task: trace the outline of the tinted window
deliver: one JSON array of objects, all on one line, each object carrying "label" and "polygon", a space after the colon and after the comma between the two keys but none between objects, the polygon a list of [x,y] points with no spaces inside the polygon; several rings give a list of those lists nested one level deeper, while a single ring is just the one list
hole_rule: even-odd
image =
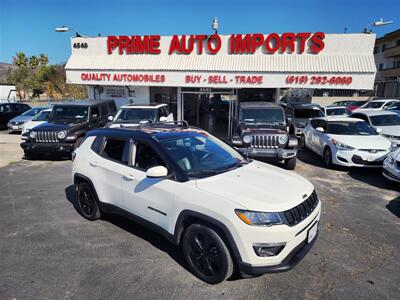
[{"label": "tinted window", "polygon": [[328,116],[343,115],[348,115],[350,114],[348,109],[344,108],[336,108],[334,109],[327,109],[326,111]]},{"label": "tinted window", "polygon": [[108,159],[109,159],[126,164],[128,163],[127,158],[127,156],[124,149],[129,147],[125,147],[126,141],[127,140],[122,139],[106,138],[104,148],[102,152],[102,156]]},{"label": "tinted window", "polygon": [[162,107],[162,109],[164,112],[164,116],[168,117],[169,115],[170,114],[167,106],[163,106],[165,107]]},{"label": "tinted window", "polygon": [[100,107],[100,112],[101,116],[107,116],[109,114],[108,109],[107,103],[103,103],[105,104],[101,104]]},{"label": "tinted window", "polygon": [[11,112],[11,106],[7,104],[8,105],[1,105],[0,108],[0,112],[2,113],[6,113]]},{"label": "tinted window", "polygon": [[318,109],[300,109],[296,108],[295,111],[295,118],[303,118],[307,119],[309,118],[324,117],[324,115],[322,111]]},{"label": "tinted window", "polygon": [[49,116],[51,113],[51,111],[42,111],[39,113],[34,117],[33,117],[32,121],[47,121],[49,117]]},{"label": "tinted window", "polygon": [[117,114],[115,119],[115,123],[133,123],[138,124],[142,122],[155,122],[156,120],[156,109],[144,109],[135,108],[131,109],[121,109]]},{"label": "tinted window", "polygon": [[373,126],[393,126],[400,125],[400,116],[396,114],[389,114],[387,115],[383,115],[371,116],[371,122]]},{"label": "tinted window", "polygon": [[21,115],[23,116],[34,116],[38,114],[42,109],[40,108],[33,108],[31,109],[30,109],[26,111]]},{"label": "tinted window", "polygon": [[385,109],[389,110],[400,110],[400,102],[395,102],[393,103]]},{"label": "tinted window", "polygon": [[146,144],[139,141],[136,145],[136,153],[134,166],[139,169],[145,171],[146,171],[150,168],[157,166],[165,166],[165,164],[158,154],[155,152],[153,148]]},{"label": "tinted window", "polygon": [[93,106],[91,107],[91,111],[90,115],[91,113],[91,118],[94,118],[99,116],[99,107],[97,106]]},{"label": "tinted window", "polygon": [[62,120],[81,119],[86,119],[88,115],[88,107],[84,106],[55,106],[53,110],[51,118],[53,120]]},{"label": "tinted window", "polygon": [[326,127],[326,121],[322,120],[311,120],[311,122],[310,122],[312,127],[314,128],[321,127],[325,129]]},{"label": "tinted window", "polygon": [[95,152],[99,154],[100,152],[103,140],[103,137],[101,136],[97,136],[93,142],[91,146],[91,149]]},{"label": "tinted window", "polygon": [[369,124],[369,122],[368,117],[362,114],[354,114],[350,117],[354,118],[361,119],[365,121]]},{"label": "tinted window", "polygon": [[112,114],[116,112],[116,107],[114,102],[109,102],[108,105],[109,113]]},{"label": "tinted window", "polygon": [[245,108],[240,110],[240,120],[241,122],[250,123],[283,123],[284,121],[284,114],[282,110],[280,109],[267,109],[257,108],[251,109]]},{"label": "tinted window", "polygon": [[370,108],[377,109],[382,107],[384,103],[385,102],[376,102],[376,101],[374,102],[372,101],[368,103],[363,106],[363,108]]},{"label": "tinted window", "polygon": [[377,133],[374,128],[367,124],[367,123],[363,121],[355,122],[335,121],[333,122],[328,122],[328,124],[326,132],[330,134],[341,135],[377,135]]}]

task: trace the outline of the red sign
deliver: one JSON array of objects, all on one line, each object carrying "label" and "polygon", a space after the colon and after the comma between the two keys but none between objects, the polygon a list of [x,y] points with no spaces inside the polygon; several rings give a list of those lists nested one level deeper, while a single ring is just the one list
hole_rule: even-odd
[{"label": "red sign", "polygon": [[[228,51],[229,54],[251,54],[260,49],[264,54],[285,53],[294,53],[298,47],[300,54],[306,51],[316,54],[323,50],[325,46],[324,40],[326,35],[322,32],[312,33],[306,32],[304,33],[284,33],[280,35],[276,33],[272,33],[267,35],[261,34],[231,34],[229,38]],[[120,55],[125,54],[160,54],[160,35],[147,35],[143,36],[107,36],[107,50],[108,54],[112,54],[116,49]],[[209,36],[205,35],[181,35],[183,36],[173,35],[171,39],[168,54],[191,54],[194,50],[199,54],[205,52],[209,54],[215,54],[219,52],[222,46],[222,38],[217,34],[213,34]]]}]

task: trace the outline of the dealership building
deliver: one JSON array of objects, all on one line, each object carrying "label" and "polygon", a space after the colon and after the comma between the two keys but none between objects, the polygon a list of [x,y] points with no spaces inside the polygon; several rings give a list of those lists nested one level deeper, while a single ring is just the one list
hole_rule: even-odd
[{"label": "dealership building", "polygon": [[376,68],[373,54],[375,34],[326,34],[319,32],[310,33],[203,35],[160,36],[156,35],[140,36],[76,37],[71,39],[72,53],[66,65],[67,83],[88,85],[89,99],[115,99],[118,106],[129,102],[138,104],[167,103],[175,119],[186,120],[192,125],[201,127],[212,132],[217,131],[221,137],[229,137],[231,121],[236,117],[238,103],[246,101],[260,101],[279,102],[282,89],[330,89],[373,90]]}]

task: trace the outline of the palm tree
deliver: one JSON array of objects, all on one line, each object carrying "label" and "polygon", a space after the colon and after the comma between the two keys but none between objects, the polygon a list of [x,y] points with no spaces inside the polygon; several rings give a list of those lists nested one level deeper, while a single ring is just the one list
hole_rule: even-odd
[{"label": "palm tree", "polygon": [[17,66],[26,66],[28,62],[28,61],[24,52],[17,52],[15,57],[13,59],[13,63]]},{"label": "palm tree", "polygon": [[29,60],[29,64],[32,69],[36,69],[38,67],[39,63],[39,59],[35,56],[34,55],[30,57]]},{"label": "palm tree", "polygon": [[47,55],[43,54],[40,54],[39,57],[39,64],[42,66],[46,66],[48,63],[48,59]]}]

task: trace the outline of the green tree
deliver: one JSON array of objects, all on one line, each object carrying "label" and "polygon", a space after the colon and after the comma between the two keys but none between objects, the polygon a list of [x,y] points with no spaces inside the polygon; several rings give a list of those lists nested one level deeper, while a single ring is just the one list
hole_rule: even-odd
[{"label": "green tree", "polygon": [[28,61],[24,52],[18,52],[17,51],[16,56],[13,57],[13,63],[17,66],[26,66],[28,63]]},{"label": "green tree", "polygon": [[39,57],[39,65],[44,66],[46,66],[48,63],[48,59],[47,55],[43,54],[40,54]]},{"label": "green tree", "polygon": [[39,66],[39,59],[35,56],[34,55],[30,57],[28,61],[31,68],[34,70]]}]

